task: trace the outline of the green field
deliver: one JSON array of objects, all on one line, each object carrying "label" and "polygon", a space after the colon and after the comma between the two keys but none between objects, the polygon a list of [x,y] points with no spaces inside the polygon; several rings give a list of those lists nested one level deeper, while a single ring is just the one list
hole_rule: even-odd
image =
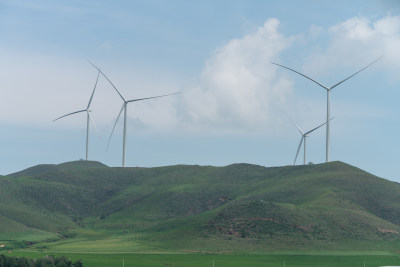
[{"label": "green field", "polygon": [[400,265],[400,256],[388,253],[370,252],[307,252],[302,255],[297,252],[277,252],[273,254],[176,254],[166,253],[168,254],[136,253],[104,253],[100,254],[94,253],[50,253],[16,251],[6,255],[20,256],[38,258],[47,255],[63,255],[73,260],[82,259],[85,267],[107,267],[122,266],[124,261],[124,266],[129,267],[160,267],[164,266],[175,267],[210,267],[214,265],[216,267],[259,267],[263,266],[274,267],[279,267],[283,266],[290,267],[339,267],[354,267],[358,266],[363,267],[365,262],[365,267],[389,266]]}]

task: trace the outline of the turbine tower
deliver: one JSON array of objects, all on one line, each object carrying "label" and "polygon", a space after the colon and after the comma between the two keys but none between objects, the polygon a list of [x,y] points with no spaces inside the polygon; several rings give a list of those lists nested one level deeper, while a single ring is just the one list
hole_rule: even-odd
[{"label": "turbine tower", "polygon": [[288,67],[276,63],[270,62],[273,64],[289,70],[294,72],[310,80],[323,88],[327,91],[327,109],[326,130],[326,162],[329,162],[330,140],[330,91],[334,88],[341,84],[367,68],[382,58],[384,56],[382,56],[363,68],[345,79],[329,87],[324,85],[321,83],[309,77],[304,74],[297,71]]},{"label": "turbine tower", "polygon": [[84,159],[88,160],[89,148],[89,134],[90,122],[92,123],[95,129],[96,129],[96,127],[90,115],[91,110],[89,109],[95,92],[97,85],[100,73],[100,71],[99,70],[97,77],[92,93],[87,106],[86,109],[81,110],[70,113],[67,114],[59,117],[53,120],[53,122],[58,120],[64,117],[83,112],[86,112],[87,114],[87,122],[86,141],[86,158]]},{"label": "turbine tower", "polygon": [[[304,140],[304,149],[303,147],[304,152],[303,161],[303,165],[307,164],[306,163],[306,139],[310,133],[318,129],[324,125],[326,124],[326,122],[304,133],[296,123],[289,117],[289,118],[298,130],[302,136],[299,144],[298,147],[294,161],[293,165],[295,165],[299,152],[301,148],[302,143]],[[332,117],[331,121],[333,119]]]},{"label": "turbine tower", "polygon": [[125,167],[126,159],[126,147],[127,117],[127,107],[129,103],[134,102],[140,101],[157,98],[178,94],[180,92],[177,92],[169,94],[150,97],[135,99],[130,100],[126,100],[111,81],[98,67],[93,64],[93,63],[89,62],[92,66],[96,68],[108,81],[119,95],[123,102],[121,109],[113,127],[108,143],[107,148],[108,148],[113,133],[117,123],[121,115],[122,111],[124,111],[124,115],[123,140],[123,144],[122,163],[122,167]]}]

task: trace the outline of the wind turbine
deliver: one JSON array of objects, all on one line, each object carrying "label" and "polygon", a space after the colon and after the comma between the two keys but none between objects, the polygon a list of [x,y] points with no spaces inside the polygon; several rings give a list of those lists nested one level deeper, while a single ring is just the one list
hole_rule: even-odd
[{"label": "wind turbine", "polygon": [[330,91],[334,88],[341,84],[367,68],[382,58],[384,56],[382,56],[363,68],[345,79],[329,87],[324,85],[321,83],[309,77],[304,74],[297,71],[288,67],[276,63],[270,62],[273,64],[289,70],[294,72],[308,79],[322,87],[327,91],[327,109],[326,130],[326,162],[329,162],[330,138]]},{"label": "wind turbine", "polygon": [[127,120],[127,108],[129,103],[134,102],[140,101],[157,98],[178,94],[180,92],[177,92],[169,94],[150,97],[135,99],[130,100],[126,100],[111,81],[98,67],[93,64],[93,63],[89,62],[92,66],[96,68],[108,81],[112,86],[121,98],[123,102],[121,109],[113,127],[109,140],[107,147],[108,148],[113,133],[117,123],[121,115],[122,111],[124,111],[124,117],[123,138],[123,146],[122,163],[122,167],[125,167],[126,159],[126,134],[127,128],[126,130]]},{"label": "wind turbine", "polygon": [[[326,124],[326,122],[306,132],[303,132],[297,124],[289,117],[289,118],[298,130],[302,136],[298,147],[296,155],[294,161],[293,165],[295,165],[300,149],[303,142],[304,140],[304,149],[303,147],[304,152],[303,161],[303,165],[307,164],[306,163],[306,139],[310,133],[318,129],[324,125]],[[331,121],[333,119],[332,117]]]},{"label": "wind turbine", "polygon": [[83,112],[86,112],[87,114],[87,122],[86,141],[86,160],[88,160],[89,148],[89,132],[90,122],[92,123],[95,128],[96,129],[95,125],[90,115],[91,110],[89,109],[95,92],[97,85],[100,73],[100,71],[99,70],[97,77],[92,93],[87,106],[86,109],[81,110],[70,113],[67,114],[59,117],[53,120],[53,122],[58,120],[64,117]]}]

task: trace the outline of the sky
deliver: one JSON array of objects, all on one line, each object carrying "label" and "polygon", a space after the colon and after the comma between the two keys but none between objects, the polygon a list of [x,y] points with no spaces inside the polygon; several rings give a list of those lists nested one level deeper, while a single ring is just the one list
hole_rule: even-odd
[{"label": "sky", "polygon": [[[281,64],[301,72],[325,85],[330,86],[344,79],[383,55],[377,62],[331,91],[331,161],[342,161],[389,180],[400,182],[398,159],[400,124],[400,2],[388,0],[375,1],[369,0],[338,1],[308,0],[301,1],[221,0],[186,1],[182,0],[117,0],[113,1],[93,0],[0,0],[0,175],[6,175],[39,164],[56,164],[85,158],[86,113],[75,114],[53,122],[55,118],[87,107],[98,73],[88,60],[99,67],[126,99],[142,98],[180,92],[176,95],[128,104],[127,113],[127,166],[151,167],[182,164],[224,166],[236,163],[250,163],[269,167],[292,165],[301,137],[292,120],[305,132],[326,121],[326,90],[299,75],[270,63]],[[110,135],[123,101],[105,77],[100,75],[90,108],[95,128],[90,126],[89,159],[99,161],[109,166],[121,166],[123,121],[118,120],[111,140]],[[325,163],[325,126],[311,133],[307,139],[307,163]],[[301,149],[296,164],[303,164],[303,154]]]}]

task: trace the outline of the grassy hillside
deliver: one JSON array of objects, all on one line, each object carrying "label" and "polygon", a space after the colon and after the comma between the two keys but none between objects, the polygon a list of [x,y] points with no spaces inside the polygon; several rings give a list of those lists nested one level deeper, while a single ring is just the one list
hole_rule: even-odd
[{"label": "grassy hillside", "polygon": [[[313,248],[326,249],[351,247],[379,249],[383,246],[393,247],[400,238],[400,185],[377,177],[341,162],[332,162],[326,164],[269,168],[246,164],[236,164],[224,167],[198,166],[188,166],[182,165],[152,168],[111,168],[97,162],[78,161],[57,165],[41,165],[0,178],[0,239],[13,240],[13,235],[20,240],[36,242],[41,233],[44,239],[57,240],[52,243],[46,243],[46,247],[65,250],[77,248],[108,251],[112,250],[121,251],[135,247],[139,249],[208,250],[230,250],[301,249]],[[103,239],[102,246],[95,242]]]}]

